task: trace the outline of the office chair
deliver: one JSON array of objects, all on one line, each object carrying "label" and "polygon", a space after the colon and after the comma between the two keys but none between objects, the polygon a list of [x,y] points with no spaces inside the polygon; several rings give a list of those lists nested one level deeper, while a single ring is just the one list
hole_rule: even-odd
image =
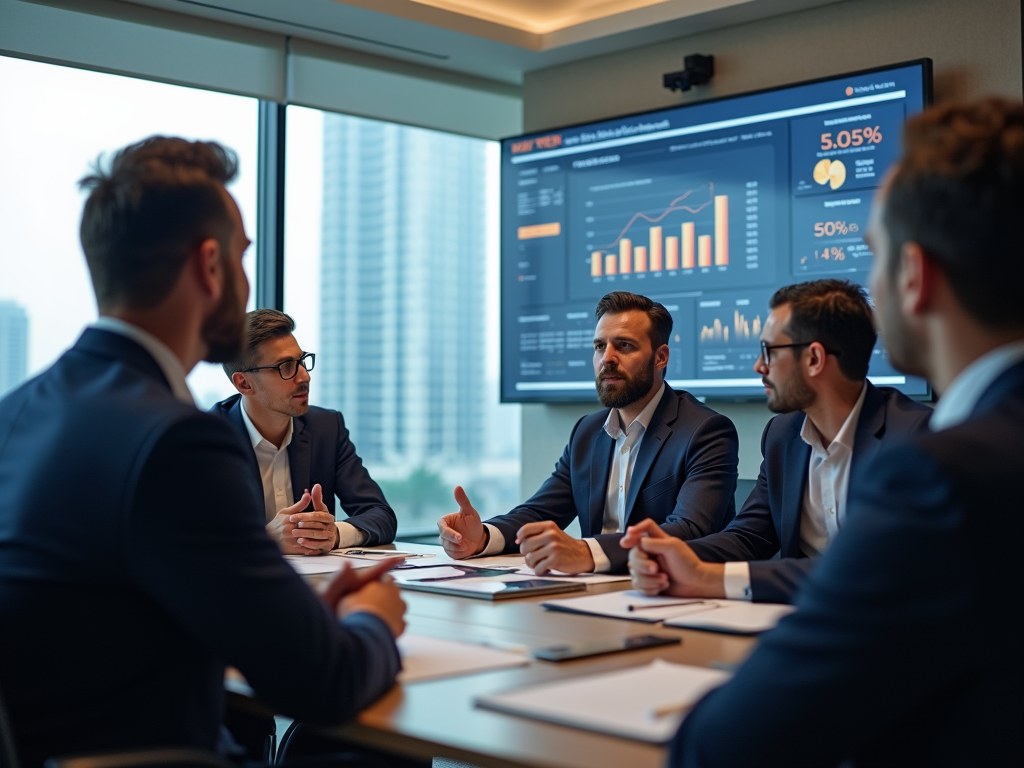
[{"label": "office chair", "polygon": [[[163,749],[116,753],[81,757],[53,758],[46,761],[45,768],[236,768],[232,764],[213,754],[202,750],[186,749]],[[15,747],[13,729],[1,694],[0,697],[0,768],[21,768]]]}]

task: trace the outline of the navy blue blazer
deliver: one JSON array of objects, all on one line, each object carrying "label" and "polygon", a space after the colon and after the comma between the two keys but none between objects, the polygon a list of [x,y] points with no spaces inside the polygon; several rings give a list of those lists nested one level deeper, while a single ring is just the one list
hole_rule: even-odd
[{"label": "navy blue blazer", "polygon": [[[800,530],[811,449],[799,436],[806,416],[802,411],[775,416],[765,427],[761,441],[762,463],[755,487],[737,515],[722,532],[688,542],[698,556],[709,562],[750,561],[751,592],[753,601],[788,602],[817,558],[806,558],[800,547]],[[913,401],[892,388],[877,388],[868,383],[854,439],[848,488],[852,489],[862,468],[871,462],[879,450],[923,429],[931,414],[931,408]]]},{"label": "navy blue blazer", "polygon": [[673,743],[670,766],[723,766],[1019,766],[1024,749],[1021,726],[1024,721],[1024,662],[1019,648],[1024,626],[1019,559],[1024,523],[1020,484],[1024,471],[1024,368],[1023,362],[1006,371],[986,391],[967,422],[939,432],[916,435],[891,450],[882,451],[868,469],[867,480],[851,488],[846,526],[809,576],[796,598],[797,611],[764,636],[753,653],[729,683],[705,697],[687,717]]},{"label": "navy blue blazer", "polygon": [[[311,406],[306,415],[293,418],[293,438],[287,449],[293,492],[297,501],[305,490],[318,483],[322,486],[324,503],[332,515],[336,515],[335,496],[339,498],[343,509],[348,516],[348,522],[368,535],[365,545],[372,546],[394,542],[397,526],[395,513],[388,504],[379,486],[370,476],[356,452],[341,414],[337,411]],[[241,394],[236,394],[214,405],[209,411],[228,421],[242,437],[248,449],[250,477],[259,498],[264,496],[260,472],[241,413]],[[259,519],[266,521],[265,509]]]},{"label": "navy blue blazer", "polygon": [[[388,627],[376,617],[363,613],[339,622],[284,560],[262,524],[262,503],[248,478],[248,460],[235,433],[223,421],[175,399],[156,361],[135,341],[107,331],[90,329],[48,370],[0,400],[0,690],[8,706],[23,766],[37,768],[47,756],[163,746],[215,747],[222,719],[224,665],[238,667],[262,700],[293,717],[331,724],[350,717],[390,688],[400,664]],[[283,659],[301,660],[317,673],[299,676]]]},{"label": "navy blue blazer", "polygon": [[[738,457],[738,436],[731,420],[709,408],[684,391],[676,392],[667,385],[641,443],[626,498],[627,525],[649,518],[662,525],[668,534],[690,540],[722,529],[734,515]],[[568,443],[552,474],[529,500],[510,512],[486,521],[500,530],[505,540],[505,552],[517,552],[516,533],[525,523],[552,520],[563,530],[578,516],[583,537],[596,537],[614,570],[625,569],[629,553],[618,544],[623,534],[601,534],[606,503],[607,488],[615,442],[603,429],[610,408],[582,417],[574,427]]]}]

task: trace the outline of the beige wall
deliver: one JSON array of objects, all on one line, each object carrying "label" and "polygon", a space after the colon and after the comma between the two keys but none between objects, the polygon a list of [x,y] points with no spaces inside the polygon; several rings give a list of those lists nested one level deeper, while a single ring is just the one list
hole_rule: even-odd
[{"label": "beige wall", "polygon": [[[526,75],[523,90],[525,131],[533,131],[653,109],[925,57],[934,60],[935,98],[940,101],[991,93],[1022,97],[1021,0],[849,0],[841,3],[534,72]],[[534,406],[522,408],[522,492],[525,499],[551,471],[576,420],[594,406]],[[760,461],[759,438],[770,413],[762,404],[712,403],[713,407],[734,419],[740,435],[740,478],[756,478]],[[661,74],[682,68],[682,56],[691,53],[714,54],[716,73],[711,84],[681,96],[663,89]]]}]

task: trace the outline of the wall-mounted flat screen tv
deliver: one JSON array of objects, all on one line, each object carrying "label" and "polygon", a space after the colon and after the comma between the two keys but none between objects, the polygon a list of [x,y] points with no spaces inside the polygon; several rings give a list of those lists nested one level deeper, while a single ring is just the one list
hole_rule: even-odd
[{"label": "wall-mounted flat screen tv", "polygon": [[[616,289],[641,293],[666,305],[674,320],[667,377],[670,385],[709,399],[763,399],[762,378],[752,371],[769,298],[779,286],[828,276],[865,283],[873,256],[863,237],[874,192],[899,154],[903,122],[931,101],[931,61],[926,59],[727,98],[507,139],[502,142],[501,245],[501,395],[504,402],[566,402],[595,400],[592,339],[597,299]],[[895,371],[880,344],[874,351],[869,378],[919,398],[931,395],[927,382]]]}]

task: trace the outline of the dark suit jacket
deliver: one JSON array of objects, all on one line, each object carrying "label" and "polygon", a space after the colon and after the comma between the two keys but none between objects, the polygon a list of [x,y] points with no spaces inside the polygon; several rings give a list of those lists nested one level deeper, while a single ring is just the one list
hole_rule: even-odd
[{"label": "dark suit jacket", "polygon": [[[719,530],[734,516],[738,455],[738,437],[732,422],[683,391],[677,392],[667,386],[640,445],[626,500],[627,524],[650,518],[659,523],[668,533],[683,539],[693,539]],[[582,417],[574,427],[568,443],[552,474],[531,498],[509,513],[486,521],[500,530],[506,542],[505,552],[518,552],[515,542],[517,529],[529,522],[552,520],[564,529],[578,516],[583,537],[596,537],[615,570],[624,569],[629,553],[618,544],[622,534],[601,534],[606,503],[607,486],[615,442],[603,429],[610,408]]]},{"label": "dark suit jacket", "polygon": [[851,488],[847,525],[797,594],[797,611],[767,633],[731,682],[704,698],[688,716],[674,742],[671,766],[835,766],[845,760],[860,766],[1020,766],[1024,745],[1022,736],[1024,668],[1020,646],[1024,626],[1019,559],[1024,524],[1020,487],[1024,466],[1024,362],[1004,373],[985,393],[967,422],[943,431],[918,435],[878,456],[870,467],[870,481]]},{"label": "dark suit jacket", "polygon": [[[224,665],[237,666],[260,697],[280,712],[320,722],[337,722],[352,715],[391,687],[400,662],[390,632],[380,619],[363,613],[339,623],[283,559],[256,511],[264,507],[248,478],[249,464],[235,433],[221,420],[176,400],[155,360],[135,342],[110,332],[90,328],[52,367],[0,401],[0,689],[8,706],[24,767],[35,768],[51,755],[162,746],[215,747],[222,715]],[[317,672],[296,674],[297,665]]]},{"label": "dark suit jacket", "polygon": [[[348,516],[347,522],[367,533],[367,546],[391,543],[395,537],[397,526],[396,516],[376,482],[369,475],[356,452],[341,414],[337,411],[311,406],[306,415],[293,418],[293,438],[287,449],[293,490],[297,501],[303,491],[321,483],[324,501],[331,514],[336,514],[335,496],[340,499],[342,508]],[[214,405],[211,412],[227,420],[242,437],[247,447],[251,480],[259,498],[264,498],[259,469],[241,413],[241,395],[236,394]],[[265,509],[260,518],[265,522]]]},{"label": "dark suit jacket", "polygon": [[[708,562],[750,561],[751,592],[753,601],[790,602],[795,591],[816,560],[806,557],[800,548],[800,530],[811,449],[799,436],[806,415],[800,411],[774,417],[766,426],[761,439],[762,463],[756,485],[739,513],[722,532],[688,542],[699,557]],[[880,449],[923,429],[931,413],[931,408],[914,402],[897,391],[888,387],[879,389],[869,383],[855,434],[848,489],[852,491],[860,470],[871,462]],[[768,559],[779,553],[780,559]]]}]

